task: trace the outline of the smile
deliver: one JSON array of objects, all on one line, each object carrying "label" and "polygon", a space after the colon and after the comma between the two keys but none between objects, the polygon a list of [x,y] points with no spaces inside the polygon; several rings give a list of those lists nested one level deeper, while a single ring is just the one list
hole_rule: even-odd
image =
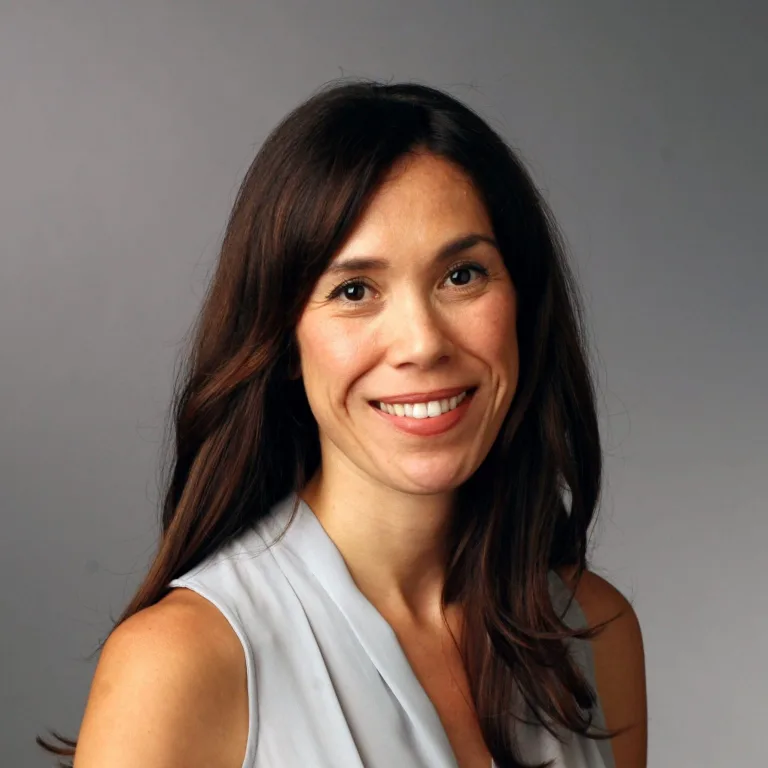
[{"label": "smile", "polygon": [[370,405],[377,416],[382,419],[399,432],[418,438],[427,438],[445,434],[454,430],[462,423],[473,401],[477,387],[471,387],[463,390],[457,387],[451,389],[390,397],[385,401],[370,401]]},{"label": "smile", "polygon": [[374,403],[379,409],[393,416],[417,419],[435,418],[456,409],[468,395],[469,390],[465,390],[457,395],[447,398],[422,402],[408,403],[387,403],[379,401]]}]

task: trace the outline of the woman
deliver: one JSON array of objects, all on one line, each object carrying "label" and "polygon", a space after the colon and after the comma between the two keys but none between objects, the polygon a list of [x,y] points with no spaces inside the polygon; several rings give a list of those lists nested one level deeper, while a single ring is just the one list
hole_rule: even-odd
[{"label": "woman", "polygon": [[291,113],[264,143],[239,192],[175,406],[175,456],[164,508],[162,541],[148,576],[105,644],[94,679],[75,755],[74,768],[307,766],[481,768],[544,764],[573,768],[634,768],[645,765],[646,707],[641,633],[632,608],[612,586],[586,569],[587,530],[597,505],[602,470],[599,434],[575,291],[552,217],[517,157],[477,114],[440,91],[417,85],[355,82],[324,89]]}]

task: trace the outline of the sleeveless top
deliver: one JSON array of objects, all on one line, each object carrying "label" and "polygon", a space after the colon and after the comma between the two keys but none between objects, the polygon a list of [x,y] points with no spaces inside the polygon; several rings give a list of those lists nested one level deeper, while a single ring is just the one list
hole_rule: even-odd
[{"label": "sleeveless top", "polygon": [[[184,587],[200,594],[219,609],[242,643],[246,665],[249,714],[249,728],[243,768],[458,768],[458,764],[436,710],[420,684],[391,626],[356,586],[338,549],[307,504],[294,492],[274,507],[270,514],[168,585],[172,588]],[[553,768],[615,768],[609,741],[588,739],[572,733],[560,733],[557,740],[542,726],[520,724],[518,734],[521,756],[529,762],[553,760]],[[585,617],[558,576],[549,574],[553,604],[568,625],[585,626]],[[594,687],[593,661],[588,640],[568,640],[570,650]],[[592,723],[605,727],[599,702]],[[284,536],[275,542],[290,519],[295,506],[297,511]]]}]

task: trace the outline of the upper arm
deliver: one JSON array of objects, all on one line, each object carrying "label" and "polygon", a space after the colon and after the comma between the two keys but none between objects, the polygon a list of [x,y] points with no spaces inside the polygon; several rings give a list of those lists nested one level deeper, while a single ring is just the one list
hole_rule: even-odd
[{"label": "upper arm", "polygon": [[[647,761],[647,705],[644,651],[642,635],[638,619],[630,603],[614,586],[593,572],[585,571],[576,587],[575,597],[591,627],[616,616],[591,642],[594,661],[596,684],[607,727],[612,730],[627,727],[626,731],[611,740],[616,768],[645,768]],[[573,586],[571,575],[565,573],[564,578]]]},{"label": "upper arm", "polygon": [[117,627],[105,643],[94,677],[76,749],[74,768],[133,768],[138,765],[145,768],[241,768],[247,735],[247,692],[244,654],[236,636],[219,612],[202,598],[186,590],[174,590],[156,605],[139,612]]}]

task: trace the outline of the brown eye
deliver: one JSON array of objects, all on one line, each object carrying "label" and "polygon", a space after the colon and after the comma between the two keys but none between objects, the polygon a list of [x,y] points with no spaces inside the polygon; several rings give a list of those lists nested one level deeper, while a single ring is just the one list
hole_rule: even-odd
[{"label": "brown eye", "polygon": [[448,272],[445,280],[450,286],[459,288],[467,286],[476,281],[477,277],[481,279],[488,276],[488,270],[478,264],[461,264],[457,265]]},{"label": "brown eye", "polygon": [[455,270],[448,276],[454,285],[467,285],[472,279],[471,269],[468,267],[464,267]]},{"label": "brown eye", "polygon": [[348,301],[355,302],[359,301],[365,298],[365,294],[366,286],[361,283],[352,283],[344,286],[342,292],[343,298]]},{"label": "brown eye", "polygon": [[351,279],[334,288],[327,296],[327,300],[335,300],[340,302],[349,304],[362,302],[367,298],[366,294],[366,290],[372,291],[372,288],[364,281],[360,279]]}]

